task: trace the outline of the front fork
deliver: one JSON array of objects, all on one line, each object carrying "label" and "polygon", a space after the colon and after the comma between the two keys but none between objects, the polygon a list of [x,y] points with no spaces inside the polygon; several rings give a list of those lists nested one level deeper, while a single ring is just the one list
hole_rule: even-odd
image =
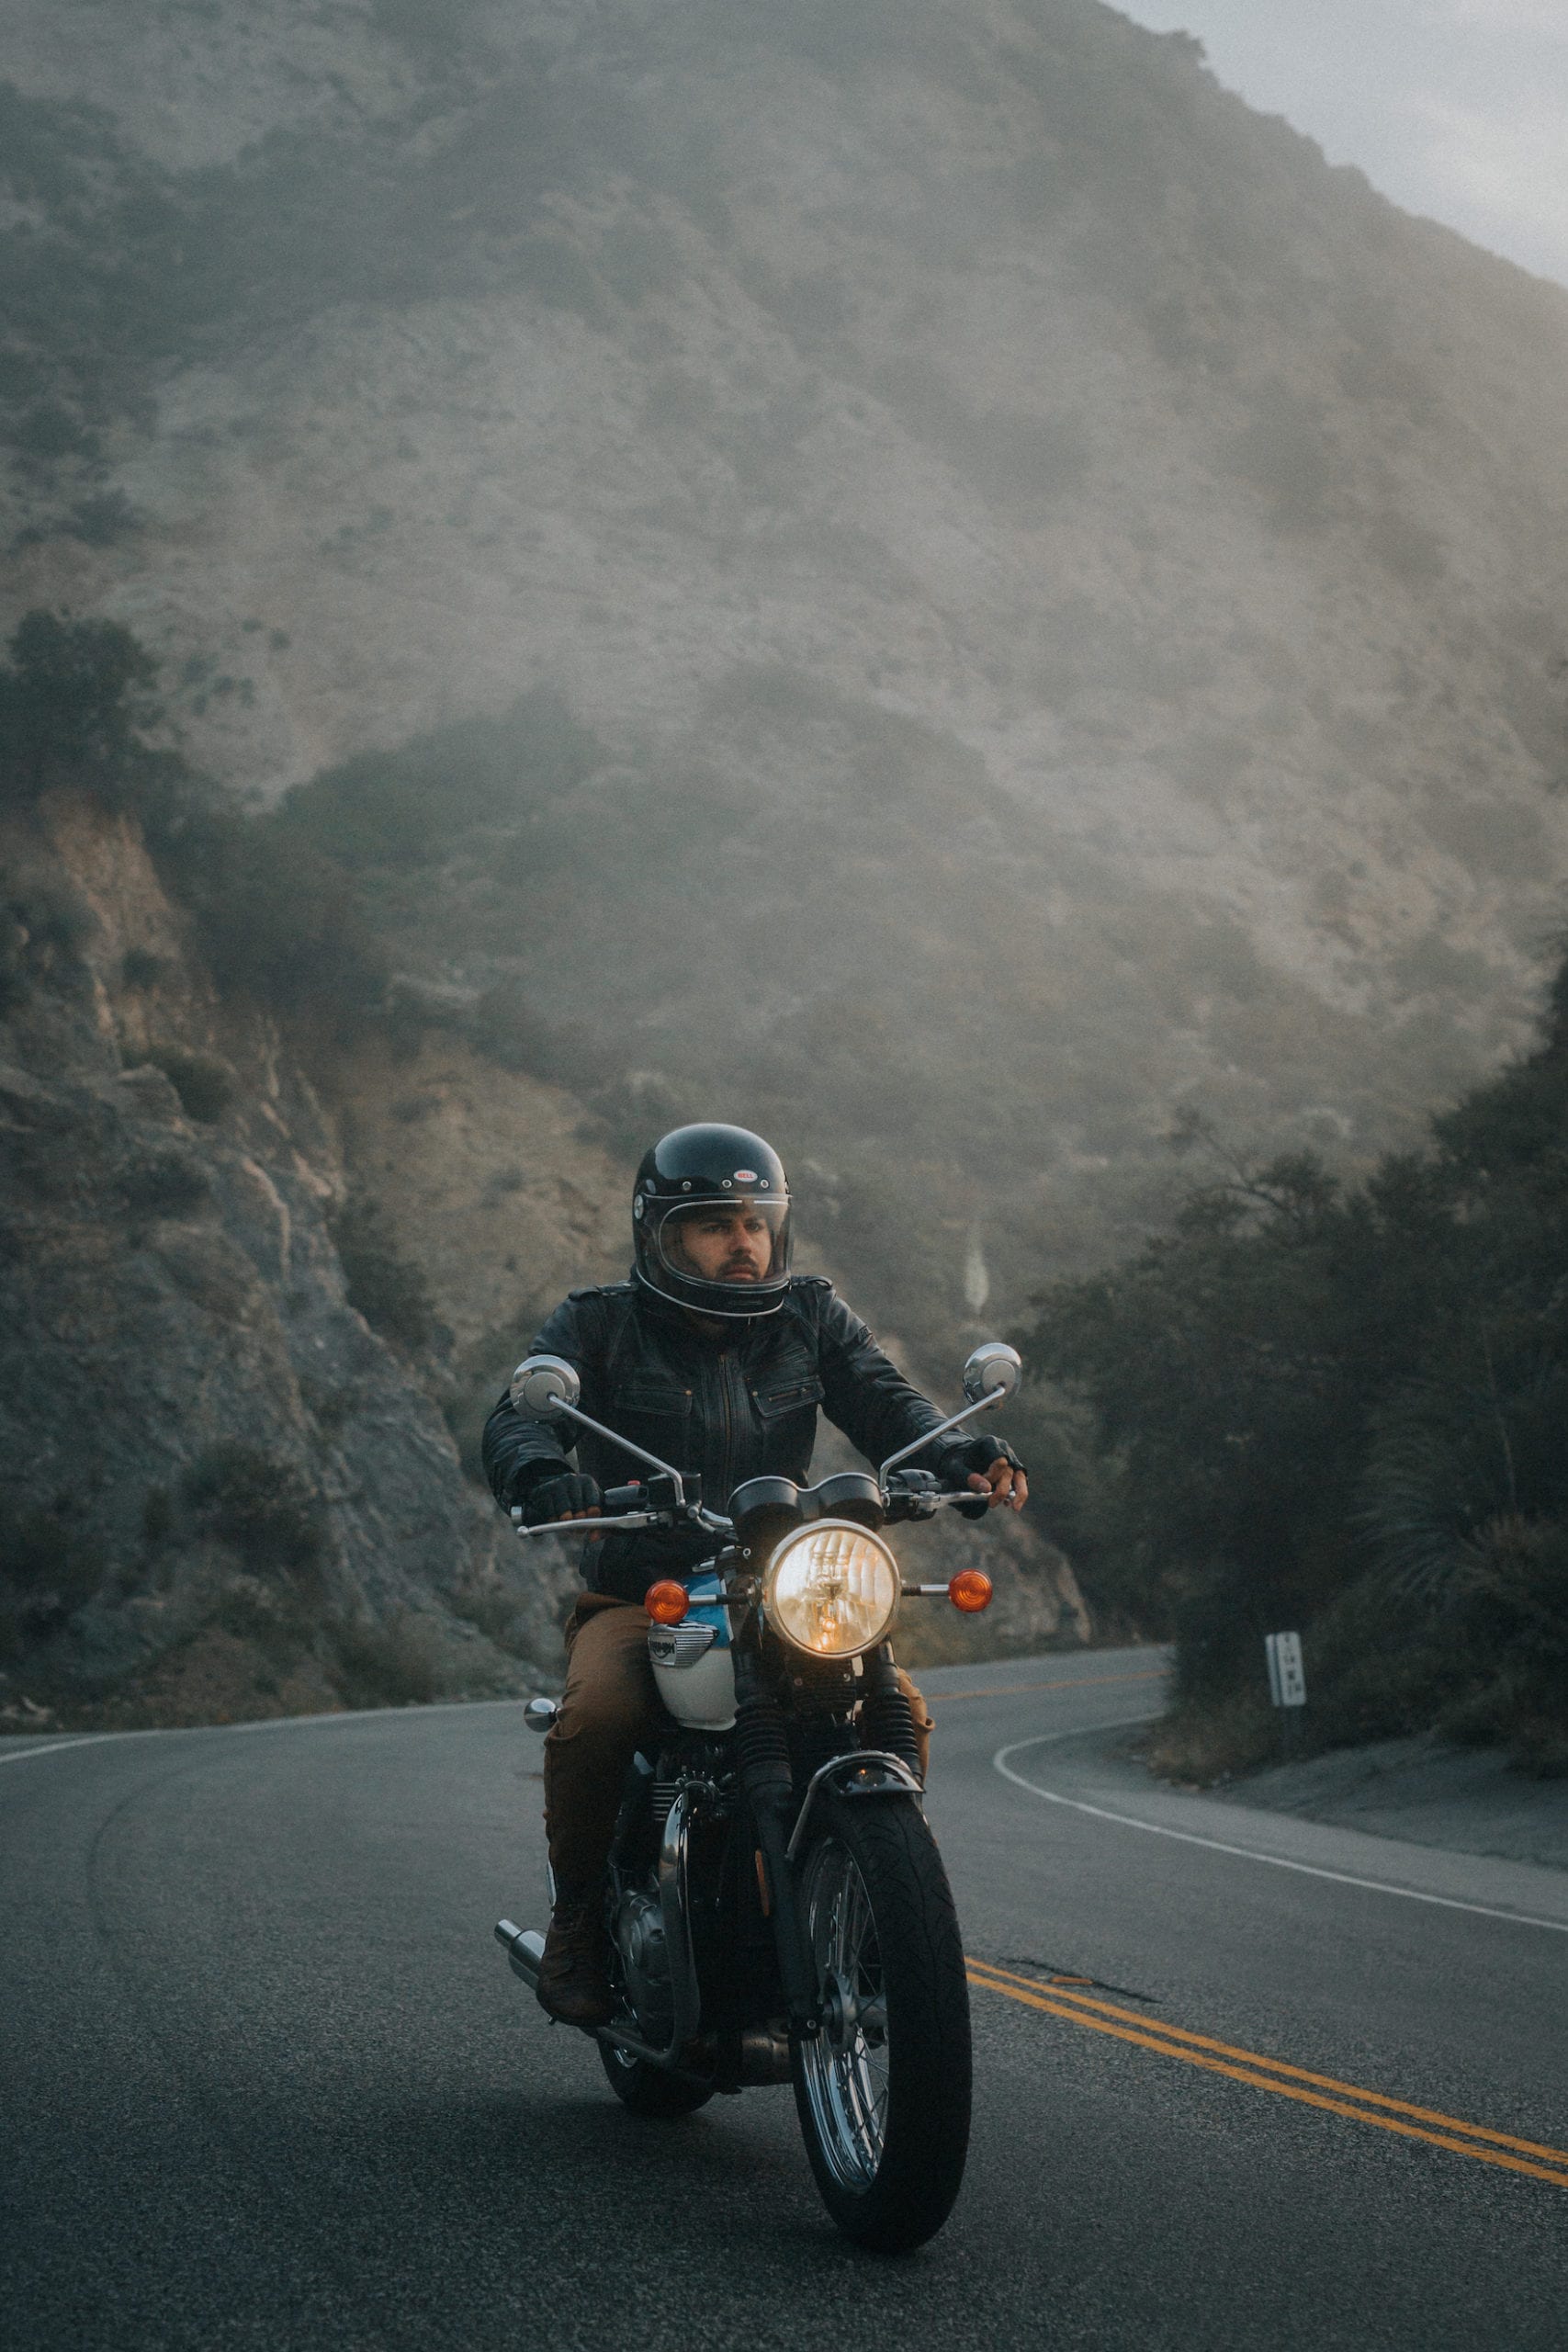
[{"label": "front fork", "polygon": [[[798,1838],[797,1814],[784,1713],[764,1683],[758,1647],[748,1642],[737,1645],[733,1657],[737,1697],[736,1738],[738,1774],[755,1828],[764,1872],[784,1994],[792,2038],[814,2038],[822,2029],[822,2009],[814,1953],[809,1947],[795,1875],[793,1848]],[[890,1644],[884,1644],[865,1660],[860,1736],[869,1770],[876,1758],[897,1778],[889,1783],[879,1780],[872,1794],[919,1794],[919,1756],[911,1709],[900,1686]],[[809,1805],[811,1792],[801,1792],[800,1806]]]},{"label": "front fork", "polygon": [[894,1755],[906,1764],[912,1774],[919,1775],[919,1752],[911,1707],[899,1681],[890,1643],[884,1643],[863,1661],[864,1693],[860,1711],[860,1741],[863,1747]]},{"label": "front fork", "polygon": [[792,2040],[814,2038],[821,2030],[821,2016],[814,1963],[808,1951],[788,1848],[794,1801],[793,1779],[784,1710],[765,1688],[756,1650],[738,1645],[734,1654],[737,1706],[735,1732],[738,1774],[756,1832],[773,1927],[782,1984]]}]

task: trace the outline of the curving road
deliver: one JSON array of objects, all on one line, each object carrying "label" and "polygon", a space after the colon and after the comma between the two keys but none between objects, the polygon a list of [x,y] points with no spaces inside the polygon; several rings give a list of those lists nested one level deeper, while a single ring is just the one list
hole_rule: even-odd
[{"label": "curving road", "polygon": [[925,2346],[1562,2347],[1568,2332],[1568,1875],[1439,1852],[1154,1791],[1117,1752],[1122,1724],[1156,1708],[1158,1659],[1108,1652],[930,1674],[940,1719],[931,1801],[976,1963],[976,2114],[969,2177],[947,2231],[899,2265],[859,2256],[832,2233],[811,2188],[787,2090],[748,2093],[676,2126],[638,2125],[612,2101],[586,2043],[534,2010],[490,1937],[496,1916],[537,1919],[538,1750],[508,1704],[123,1737],[0,1742],[0,1962],[5,1988],[5,2206],[0,2217],[0,2309],[8,2352],[41,2347],[465,2347],[525,2340],[560,2352],[628,2342],[643,2352],[917,2343]]}]

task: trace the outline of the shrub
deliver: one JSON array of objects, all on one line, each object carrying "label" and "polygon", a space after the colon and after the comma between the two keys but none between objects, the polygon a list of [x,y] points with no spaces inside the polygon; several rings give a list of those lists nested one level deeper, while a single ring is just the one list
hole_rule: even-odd
[{"label": "shrub", "polygon": [[432,1703],[447,1685],[441,1663],[439,1635],[428,1620],[405,1610],[380,1625],[367,1620],[339,1621],[330,1636],[339,1686],[347,1702],[356,1708]]},{"label": "shrub", "polygon": [[24,965],[27,934],[8,910],[0,907],[0,1018],[13,1012],[26,1001],[30,993],[30,986]]},{"label": "shrub", "polygon": [[525,1630],[519,1623],[519,1605],[516,1596],[499,1581],[490,1584],[468,1588],[458,1593],[452,1601],[454,1613],[475,1626],[494,1646],[515,1655],[529,1656]]},{"label": "shrub", "polygon": [[401,1253],[381,1205],[372,1195],[354,1194],[333,1221],[332,1232],[343,1269],[348,1301],[376,1330],[412,1350],[424,1347],[436,1338],[439,1329],[430,1295],[418,1268]]},{"label": "shrub", "polygon": [[97,929],[96,921],[83,897],[73,888],[42,874],[6,877],[4,885],[7,910],[25,935],[25,947],[29,954],[49,958],[57,956],[75,961]]},{"label": "shrub", "polygon": [[175,1046],[150,1047],[147,1058],[168,1077],[188,1118],[209,1124],[219,1120],[235,1099],[234,1075],[227,1064],[219,1057]]},{"label": "shrub", "polygon": [[0,797],[26,807],[53,785],[71,784],[90,790],[110,807],[159,807],[186,775],[182,762],[148,740],[165,722],[165,710],[155,691],[158,665],[130,632],[117,623],[35,609],[24,616],[8,643],[9,665],[0,669]]},{"label": "shrub", "polygon": [[359,1399],[353,1386],[331,1386],[308,1375],[301,1376],[299,1385],[302,1401],[315,1423],[317,1441],[323,1448],[332,1445],[354,1415]]},{"label": "shrub", "polygon": [[290,1577],[266,1581],[249,1577],[231,1584],[218,1600],[209,1622],[241,1640],[255,1644],[276,1667],[296,1659],[314,1643],[320,1629],[319,1594],[309,1582]]},{"label": "shrub", "polygon": [[355,888],[347,873],[269,820],[211,808],[182,826],[166,845],[165,857],[176,888],[196,916],[202,948],[220,989],[243,992],[286,1011],[358,1018],[381,1007],[389,968],[385,953],[366,926]]},{"label": "shrub", "polygon": [[69,458],[90,458],[97,454],[97,440],[75,414],[56,400],[38,403],[16,423],[11,438],[21,456],[50,465]]},{"label": "shrub", "polygon": [[96,929],[96,920],[84,899],[73,889],[39,874],[0,876],[0,1010],[11,1010],[26,1001],[35,981],[47,978],[59,993],[78,993],[88,982],[83,951]]},{"label": "shrub", "polygon": [[141,1533],[144,1542],[152,1547],[165,1542],[174,1530],[175,1516],[173,1498],[167,1487],[158,1483],[148,1488],[144,1500],[141,1517]]},{"label": "shrub", "polygon": [[326,1545],[326,1511],[321,1496],[292,1465],[243,1442],[231,1441],[209,1448],[191,1466],[181,1482],[184,1498],[220,1540],[231,1545],[254,1569],[309,1576],[319,1568]]},{"label": "shrub", "polygon": [[140,528],[141,520],[123,491],[116,489],[88,496],[73,506],[66,528],[67,534],[94,548],[111,545]]},{"label": "shrub", "polygon": [[536,1013],[519,983],[505,979],[486,991],[464,1016],[461,1030],[476,1050],[502,1068],[561,1085],[581,1094],[588,1088],[611,1083],[620,1074],[613,1046],[608,1046],[586,1024],[548,1021]]},{"label": "shrub", "polygon": [[352,872],[369,867],[418,868],[445,856],[464,832],[514,817],[520,808],[570,791],[604,763],[604,750],[552,690],[539,687],[524,695],[501,718],[469,719],[431,731],[393,750],[365,752],[289,790],[274,820],[280,835]]},{"label": "shrub", "polygon": [[196,1214],[210,1197],[210,1179],[197,1161],[184,1153],[165,1152],[132,1162],[120,1177],[120,1193],[129,1210],[134,1215],[163,1218],[177,1218]]},{"label": "shrub", "polygon": [[141,990],[158,986],[170,969],[169,960],[145,949],[135,947],[126,952],[121,964],[121,981],[126,988]]},{"label": "shrub", "polygon": [[96,1546],[54,1512],[37,1508],[17,1508],[0,1498],[0,1584],[8,1598],[7,1613],[17,1639],[50,1631],[73,1614],[101,1588],[107,1571],[105,1561]]}]

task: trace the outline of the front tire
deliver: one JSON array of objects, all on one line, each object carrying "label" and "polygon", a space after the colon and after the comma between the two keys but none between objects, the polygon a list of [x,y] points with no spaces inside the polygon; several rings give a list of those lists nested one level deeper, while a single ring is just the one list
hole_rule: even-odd
[{"label": "front tire", "polygon": [[824,1803],[799,1871],[801,1906],[824,2012],[822,2033],[795,2048],[794,2078],[797,2109],[818,2187],[837,2225],[859,2245],[881,2253],[906,2253],[928,2240],[945,2222],[961,2186],[969,2134],[972,2069],[967,1983],[956,1914],[938,1849],[921,1815],[912,1801],[836,1797]]},{"label": "front tire", "polygon": [[632,2112],[643,2117],[663,2120],[676,2119],[696,2111],[714,2096],[713,2088],[678,2077],[603,2041],[598,2045],[605,2075],[617,2098]]}]

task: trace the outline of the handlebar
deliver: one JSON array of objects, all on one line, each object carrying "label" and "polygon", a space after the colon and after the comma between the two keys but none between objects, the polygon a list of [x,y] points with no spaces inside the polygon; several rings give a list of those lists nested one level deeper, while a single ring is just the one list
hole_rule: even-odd
[{"label": "handlebar", "polygon": [[[645,1489],[635,1486],[604,1490],[601,1511],[530,1526],[523,1524],[521,1506],[513,1506],[508,1515],[520,1540],[562,1533],[590,1537],[656,1528],[667,1531],[684,1524],[726,1537],[733,1534],[733,1521],[699,1504],[688,1503],[679,1510],[637,1510],[634,1502]],[[942,1506],[969,1507],[969,1516],[978,1519],[989,1507],[987,1498],[976,1490],[911,1490],[895,1487],[883,1493],[887,1517],[894,1521],[930,1518]]]}]

